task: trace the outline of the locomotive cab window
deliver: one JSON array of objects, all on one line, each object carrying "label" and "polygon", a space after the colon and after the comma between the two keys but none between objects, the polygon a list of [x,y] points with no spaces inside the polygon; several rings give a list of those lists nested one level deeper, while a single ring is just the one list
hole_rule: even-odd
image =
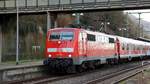
[{"label": "locomotive cab window", "polygon": [[49,40],[73,40],[74,35],[73,32],[52,32],[50,35]]},{"label": "locomotive cab window", "polygon": [[73,32],[62,32],[61,35],[62,33],[61,38],[63,40],[72,40],[73,38]]},{"label": "locomotive cab window", "polygon": [[60,34],[57,32],[52,32],[50,35],[49,40],[55,40],[60,39]]},{"label": "locomotive cab window", "polygon": [[114,43],[114,38],[109,38],[109,43]]},{"label": "locomotive cab window", "polygon": [[87,34],[87,40],[90,41],[96,41],[96,39],[95,35],[89,34]]}]

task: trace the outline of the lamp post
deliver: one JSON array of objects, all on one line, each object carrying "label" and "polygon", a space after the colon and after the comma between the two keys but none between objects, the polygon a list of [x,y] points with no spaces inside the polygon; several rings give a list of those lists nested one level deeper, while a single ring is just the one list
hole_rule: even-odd
[{"label": "lamp post", "polygon": [[102,22],[101,24],[103,27],[105,33],[107,30],[107,25],[110,25],[110,22]]},{"label": "lamp post", "polygon": [[16,65],[20,64],[19,63],[19,5],[18,7],[19,3],[18,5],[18,0],[16,0],[17,13],[17,19],[16,23],[17,27],[16,36],[17,40],[16,41]]},{"label": "lamp post", "polygon": [[125,36],[126,37],[128,35],[124,35],[124,31],[128,31],[127,30],[126,28],[119,28],[119,31],[121,31],[121,36]]},{"label": "lamp post", "polygon": [[71,15],[76,17],[76,24],[80,24],[80,16],[83,16],[85,14],[81,13],[74,13]]},{"label": "lamp post", "polygon": [[105,22],[104,27],[105,31],[104,29],[105,33],[107,30],[107,25],[111,24],[109,23],[111,22]]}]

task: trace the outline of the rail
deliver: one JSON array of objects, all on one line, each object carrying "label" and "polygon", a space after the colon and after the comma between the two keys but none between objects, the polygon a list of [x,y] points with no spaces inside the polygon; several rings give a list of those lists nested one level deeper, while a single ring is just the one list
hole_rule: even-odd
[{"label": "rail", "polygon": [[136,72],[126,76],[112,83],[113,84],[118,84],[123,81],[132,77],[140,73],[144,73],[145,68],[144,70],[145,63],[149,63],[150,65],[150,61],[143,61],[142,64],[142,70],[140,70]]},{"label": "rail", "polygon": [[[82,80],[78,80],[81,81],[84,83],[86,84],[90,82],[87,82],[87,80],[82,77],[85,76],[87,79],[87,74],[93,74],[95,76],[94,74],[98,72],[104,73],[105,74],[100,74],[100,76],[95,78],[101,78],[110,75],[112,73],[120,72],[120,71],[124,70],[128,67],[129,67],[129,65],[130,65],[130,67],[130,68],[134,69],[135,67],[136,66],[136,67],[140,67],[141,66],[137,66],[137,64],[140,64],[137,62],[135,63],[131,63],[131,66],[130,64],[124,64],[123,66],[122,64],[120,65],[115,66],[120,68],[117,68],[116,70],[116,67],[115,70],[111,69],[111,68],[112,68],[112,64],[111,66],[106,66],[102,68],[94,70],[87,71],[82,73],[71,74],[57,75],[52,76],[44,78],[33,79],[20,81],[15,82],[12,84],[20,83],[20,84],[24,83],[37,84],[50,83],[54,83],[59,81],[68,80],[75,79],[76,81],[76,78],[81,77],[81,79],[83,78],[84,79],[85,82],[83,82],[84,81]],[[107,71],[107,69],[110,70],[110,69],[113,70],[111,71]],[[122,66],[122,67],[118,67],[120,66]],[[89,78],[90,80],[92,79],[90,78]],[[94,79],[93,77],[92,81]],[[127,69],[129,70],[131,69],[129,69]],[[93,84],[93,82],[91,83]],[[133,67],[134,65],[134,68]],[[75,84],[75,81],[74,82]]]},{"label": "rail", "polygon": [[[143,72],[143,70],[147,69],[143,67],[150,65],[148,64],[150,64],[149,62],[146,63],[142,62],[142,64],[138,66],[123,70],[119,71],[118,72],[107,75],[93,80],[91,80],[83,84],[95,84],[105,81],[115,81],[110,84],[117,84],[122,81],[137,74]],[[120,77],[118,76],[122,75],[124,74],[127,76]],[[130,73],[128,75],[125,73]],[[114,80],[118,79],[117,80],[117,81]]]}]

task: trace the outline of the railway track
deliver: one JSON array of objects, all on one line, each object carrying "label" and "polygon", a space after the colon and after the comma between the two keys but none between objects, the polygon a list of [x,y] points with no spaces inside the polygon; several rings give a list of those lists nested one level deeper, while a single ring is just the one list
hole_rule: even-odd
[{"label": "railway track", "polygon": [[[88,71],[86,72],[74,74],[60,75],[55,76],[57,75],[53,76],[42,77],[33,79],[26,80],[18,81],[9,82],[8,84],[42,84],[49,83],[61,80],[69,78],[81,76],[89,73],[92,73],[94,71]],[[95,72],[99,70],[94,70]]]},{"label": "railway track", "polygon": [[138,74],[143,72],[143,71],[147,68],[145,67],[150,65],[150,62],[144,64],[144,62],[141,63],[143,64],[133,67],[134,68],[130,68],[123,70],[122,70],[118,72],[106,75],[102,77],[92,80],[89,81],[83,84],[118,84],[122,81],[134,76]]},{"label": "railway track", "polygon": [[[109,74],[115,73],[119,75],[120,74],[122,73],[120,72],[124,73],[126,68],[130,66],[128,65],[132,65],[129,67],[131,67],[135,66],[138,67],[142,67],[140,66],[136,66],[136,65],[140,63],[138,63],[134,65],[133,63],[128,63],[130,64],[123,64],[117,65],[113,65],[113,68],[111,65],[107,65],[99,69],[87,71],[82,73],[73,74],[69,74],[65,75],[66,74],[62,75],[56,75],[45,77],[38,78],[36,79],[32,79],[20,81],[12,82],[8,84],[48,84],[46,83],[50,84],[48,83],[52,84],[56,82],[59,82],[56,84],[60,84],[59,83],[62,84],[62,83],[61,82],[61,81],[67,80],[79,78],[80,80],[84,79],[81,77],[89,77],[86,75],[98,73],[104,73],[99,77],[98,78],[100,79],[88,79],[91,81],[85,82],[88,80],[86,80],[81,83],[88,84],[98,83],[102,81],[102,80],[106,80],[108,77],[108,79],[112,77],[114,77]],[[76,84],[76,82],[78,83],[77,81],[72,80],[70,81],[75,82],[70,84]],[[118,66],[123,66],[125,67],[121,67],[117,69]],[[129,69],[125,71],[129,71],[132,69]],[[66,83],[64,82],[63,84],[65,84],[68,82],[66,81]],[[114,67],[116,70],[113,70]],[[115,74],[114,76],[116,76]],[[122,70],[123,69],[125,70]],[[108,76],[109,75],[111,76]]]},{"label": "railway track", "polygon": [[[138,74],[143,73],[145,73],[143,72],[147,69],[145,68],[144,67],[144,62],[142,62],[142,69],[138,71],[134,72],[131,74],[129,74],[116,81],[115,81],[111,84],[117,84],[132,77]],[[150,62],[147,63],[150,64]],[[147,65],[147,64],[146,63],[146,65]]]}]

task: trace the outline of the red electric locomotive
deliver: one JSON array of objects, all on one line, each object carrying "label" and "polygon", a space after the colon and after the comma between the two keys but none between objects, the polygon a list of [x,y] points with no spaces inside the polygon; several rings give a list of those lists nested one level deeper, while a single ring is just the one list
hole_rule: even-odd
[{"label": "red electric locomotive", "polygon": [[47,65],[53,69],[65,69],[65,71],[78,69],[79,71],[86,68],[93,68],[98,65],[100,64],[109,63],[116,63],[121,59],[127,59],[131,60],[134,57],[141,57],[148,56],[150,51],[150,43],[140,41],[122,37],[110,35],[102,33],[84,30],[85,29],[69,28],[57,28],[53,29],[50,29],[48,32],[46,42],[46,59],[44,60],[44,64]]}]

